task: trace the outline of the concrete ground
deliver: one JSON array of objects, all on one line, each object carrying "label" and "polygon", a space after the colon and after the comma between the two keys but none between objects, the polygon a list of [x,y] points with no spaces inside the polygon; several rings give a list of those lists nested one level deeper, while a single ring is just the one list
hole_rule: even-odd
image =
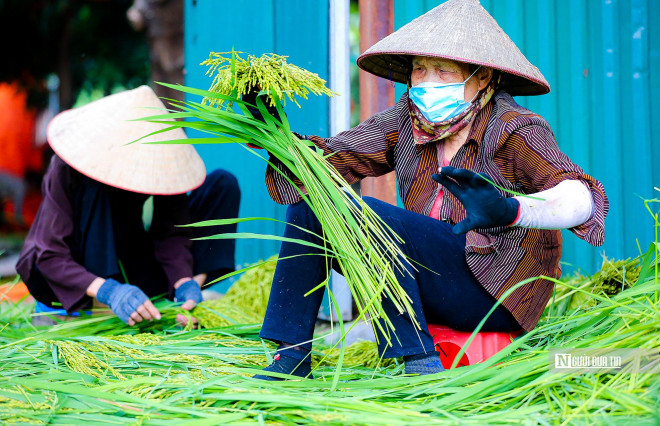
[{"label": "concrete ground", "polygon": [[[361,340],[376,341],[372,326],[369,322],[368,322],[362,320],[356,323],[355,321],[344,323],[344,330],[351,330],[347,333],[345,342],[347,346]],[[318,321],[315,330],[315,335],[325,335],[323,342],[329,345],[333,345],[339,341],[341,337],[338,324],[335,323],[332,328],[329,322],[322,322]]]}]

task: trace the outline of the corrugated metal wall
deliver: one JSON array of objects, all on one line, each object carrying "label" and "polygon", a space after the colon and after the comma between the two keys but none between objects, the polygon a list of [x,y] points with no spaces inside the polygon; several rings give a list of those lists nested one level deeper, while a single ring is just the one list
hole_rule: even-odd
[{"label": "corrugated metal wall", "polygon": [[[610,200],[610,211],[606,220],[606,242],[603,247],[593,248],[568,232],[564,232],[564,262],[592,273],[601,265],[603,251],[608,257],[621,258],[639,255],[638,242],[644,252],[652,240],[652,221],[642,202],[642,198],[652,198],[660,195],[653,187],[660,187],[660,21],[660,2],[656,0],[481,0],[482,4],[492,15],[533,64],[539,68],[551,85],[551,93],[538,97],[518,97],[516,101],[547,119],[551,125],[561,148],[588,173],[603,182]],[[395,28],[399,27],[443,2],[436,0],[395,0]]]},{"label": "corrugated metal wall", "polygon": [[[206,0],[185,0],[185,54],[186,86],[205,88],[210,87],[211,79],[205,75],[206,68],[198,65],[212,52],[238,50],[257,55],[267,52],[289,55],[291,62],[315,72],[327,81],[328,67],[328,0],[316,0],[312,2],[304,0],[236,0],[228,1]],[[237,176],[243,194],[239,217],[268,217],[284,219],[285,209],[272,201],[267,194],[263,177],[266,163],[238,145],[202,145],[197,147],[209,170],[220,168],[227,169]],[[301,102],[303,110],[287,103],[286,113],[292,126],[299,132],[328,136],[328,98],[311,96],[309,100]],[[242,264],[267,258],[279,251],[279,243],[253,240],[239,240],[237,244],[237,263]],[[239,232],[249,232],[281,235],[283,227],[272,222],[249,222],[239,224]]]}]

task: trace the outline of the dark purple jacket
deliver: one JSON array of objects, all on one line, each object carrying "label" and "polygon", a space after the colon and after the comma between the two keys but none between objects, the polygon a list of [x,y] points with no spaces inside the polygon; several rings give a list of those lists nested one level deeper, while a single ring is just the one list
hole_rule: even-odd
[{"label": "dark purple jacket", "polygon": [[[97,276],[76,260],[72,245],[74,232],[77,228],[74,218],[79,216],[74,210],[76,195],[85,177],[54,155],[42,184],[43,199],[31,229],[28,234],[17,266],[17,270],[35,298],[45,304],[59,303],[69,312],[86,307],[92,301],[86,294],[86,289]],[[149,246],[140,245],[140,251],[145,247],[152,248],[153,253],[147,253],[153,264],[159,264],[161,279],[148,279],[148,283],[130,282],[142,288],[149,287],[151,291],[145,291],[149,296],[160,293],[172,294],[174,283],[181,278],[192,276],[191,240],[188,229],[176,226],[190,222],[186,195],[171,196],[154,196],[154,211],[150,233],[138,232],[134,235],[122,235],[123,247],[129,246],[148,235]],[[144,202],[148,196],[134,193],[127,193],[129,199]],[[135,256],[126,256],[125,262],[143,262]],[[134,271],[145,269],[140,264],[132,266]],[[34,277],[40,274],[39,280]],[[133,221],[141,220],[141,216]]]}]

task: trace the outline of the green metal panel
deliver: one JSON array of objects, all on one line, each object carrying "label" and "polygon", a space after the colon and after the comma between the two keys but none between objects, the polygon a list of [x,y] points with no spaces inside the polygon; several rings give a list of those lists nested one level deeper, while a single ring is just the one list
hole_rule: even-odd
[{"label": "green metal panel", "polygon": [[[538,66],[551,85],[552,93],[538,97],[518,97],[517,101],[547,119],[552,127],[560,147],[589,174],[603,182],[610,201],[610,210],[606,220],[606,244],[596,249],[564,230],[564,257],[567,271],[578,268],[591,273],[600,266],[603,252],[609,257],[624,258],[639,255],[638,242],[643,251],[652,240],[652,221],[641,200],[660,196],[652,187],[660,187],[660,144],[653,142],[660,140],[660,82],[650,77],[660,75],[660,2],[652,0],[484,0],[482,4],[493,16],[531,62]],[[395,29],[442,2],[426,0],[394,0]],[[398,84],[397,96],[406,89]]]},{"label": "green metal panel", "polygon": [[[282,0],[234,0],[230,2],[211,0],[185,0],[185,53],[186,85],[206,89],[212,82],[199,63],[208,57],[210,51],[229,51],[233,49],[258,55],[269,52],[290,56],[291,62],[315,72],[327,81],[328,67],[328,1]],[[242,193],[240,217],[270,217],[284,220],[285,208],[274,203],[267,194],[264,179],[266,163],[251,152],[238,145],[198,145],[198,149],[208,169],[223,168],[237,175]],[[293,129],[301,133],[309,133],[327,136],[328,126],[328,112],[327,99],[312,96],[308,101],[301,101],[302,109],[298,109],[294,104],[287,103],[286,112]],[[255,240],[238,240],[237,245],[237,264],[243,264],[266,258],[278,252],[280,243]],[[248,222],[239,224],[239,232],[281,235],[283,227],[272,222]],[[265,151],[255,151],[261,155],[266,155]]]}]

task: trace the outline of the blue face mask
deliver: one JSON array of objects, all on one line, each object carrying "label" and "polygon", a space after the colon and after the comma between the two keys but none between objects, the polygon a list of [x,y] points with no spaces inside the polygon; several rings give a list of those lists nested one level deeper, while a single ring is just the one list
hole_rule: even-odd
[{"label": "blue face mask", "polygon": [[410,98],[420,110],[426,119],[432,122],[444,122],[459,115],[469,107],[478,93],[468,102],[464,101],[465,84],[480,68],[479,66],[463,83],[451,83],[447,84],[432,82],[424,82],[410,88],[409,93]]}]

